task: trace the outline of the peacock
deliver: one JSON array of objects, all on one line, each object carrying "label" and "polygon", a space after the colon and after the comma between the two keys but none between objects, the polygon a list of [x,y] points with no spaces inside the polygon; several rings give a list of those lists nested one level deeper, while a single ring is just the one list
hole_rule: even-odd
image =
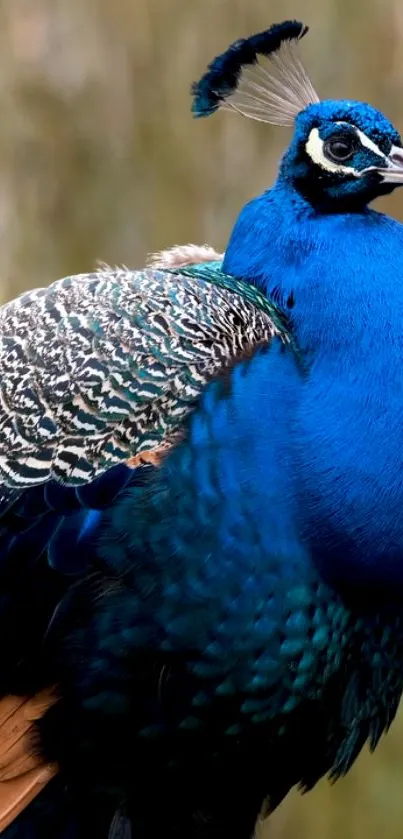
[{"label": "peacock", "polygon": [[289,20],[229,46],[193,87],[193,111],[202,118],[223,108],[267,123],[294,126],[293,138],[280,164],[276,184],[242,209],[224,254],[191,246],[156,255],[144,271],[102,267],[94,273],[68,277],[18,298],[0,309],[0,692],[0,823],[5,839],[147,839],[161,834],[170,839],[250,839],[259,813],[272,811],[295,784],[308,791],[324,774],[336,779],[346,773],[366,743],[373,750],[393,721],[403,689],[403,481],[402,476],[403,226],[367,205],[403,182],[403,149],[399,134],[383,114],[363,102],[320,100],[299,58],[299,43],[308,27]]}]

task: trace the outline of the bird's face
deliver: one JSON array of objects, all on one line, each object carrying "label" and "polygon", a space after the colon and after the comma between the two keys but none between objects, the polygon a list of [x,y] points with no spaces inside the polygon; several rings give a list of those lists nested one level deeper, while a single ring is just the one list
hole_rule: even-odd
[{"label": "bird's face", "polygon": [[289,183],[318,210],[328,212],[359,211],[376,197],[389,193],[397,186],[403,184],[403,149],[399,134],[383,114],[367,104],[351,101],[320,100],[299,57],[298,44],[309,30],[302,22],[284,21],[250,37],[236,41],[211,62],[206,73],[193,87],[193,111],[197,117],[207,116],[221,108],[229,109],[252,119],[270,124],[295,126],[293,140],[281,163],[280,179]]},{"label": "bird's face", "polygon": [[294,138],[283,159],[280,170],[281,176],[289,182],[315,207],[337,212],[361,208],[378,196],[391,192],[396,186],[403,185],[403,151],[401,138],[394,127],[381,112],[364,103],[345,101],[323,101],[309,106],[296,117]]}]

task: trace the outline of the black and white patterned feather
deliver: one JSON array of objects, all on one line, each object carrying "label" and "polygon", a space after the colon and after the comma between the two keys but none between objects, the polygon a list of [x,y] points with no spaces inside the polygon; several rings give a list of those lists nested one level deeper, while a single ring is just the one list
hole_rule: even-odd
[{"label": "black and white patterned feather", "polygon": [[194,405],[204,384],[259,344],[268,343],[276,333],[288,340],[287,328],[276,308],[251,286],[221,273],[219,262],[207,262],[199,266],[135,271],[105,268],[97,272],[66,277],[47,288],[31,291],[0,308],[0,482],[9,487],[28,487],[53,479],[72,486],[87,483],[116,463],[164,449],[175,441],[184,419]]}]

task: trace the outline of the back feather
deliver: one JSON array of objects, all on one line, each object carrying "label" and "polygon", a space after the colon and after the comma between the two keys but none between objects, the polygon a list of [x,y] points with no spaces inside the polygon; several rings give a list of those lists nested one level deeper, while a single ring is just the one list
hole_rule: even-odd
[{"label": "back feather", "polygon": [[[21,488],[41,484],[54,478],[65,485],[86,485],[113,465],[133,459],[134,466],[163,451],[178,439],[184,418],[194,406],[204,385],[260,345],[269,343],[276,333],[288,340],[287,326],[279,311],[256,288],[222,273],[219,261],[192,267],[135,271],[118,268],[64,278],[47,288],[28,292],[0,309],[0,482],[9,487]],[[182,248],[169,257],[165,253],[163,262],[174,266],[185,255]]]}]

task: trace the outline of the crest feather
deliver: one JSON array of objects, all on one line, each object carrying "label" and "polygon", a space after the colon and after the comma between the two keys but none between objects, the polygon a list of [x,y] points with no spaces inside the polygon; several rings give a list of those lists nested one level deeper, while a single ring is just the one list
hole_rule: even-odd
[{"label": "crest feather", "polygon": [[193,100],[192,110],[196,117],[209,116],[221,107],[234,110],[250,118],[271,124],[292,125],[297,114],[311,104],[318,103],[319,99],[303,66],[298,53],[298,41],[308,32],[308,27],[297,21],[285,21],[265,31],[237,41],[211,62],[206,73],[192,86]]}]

